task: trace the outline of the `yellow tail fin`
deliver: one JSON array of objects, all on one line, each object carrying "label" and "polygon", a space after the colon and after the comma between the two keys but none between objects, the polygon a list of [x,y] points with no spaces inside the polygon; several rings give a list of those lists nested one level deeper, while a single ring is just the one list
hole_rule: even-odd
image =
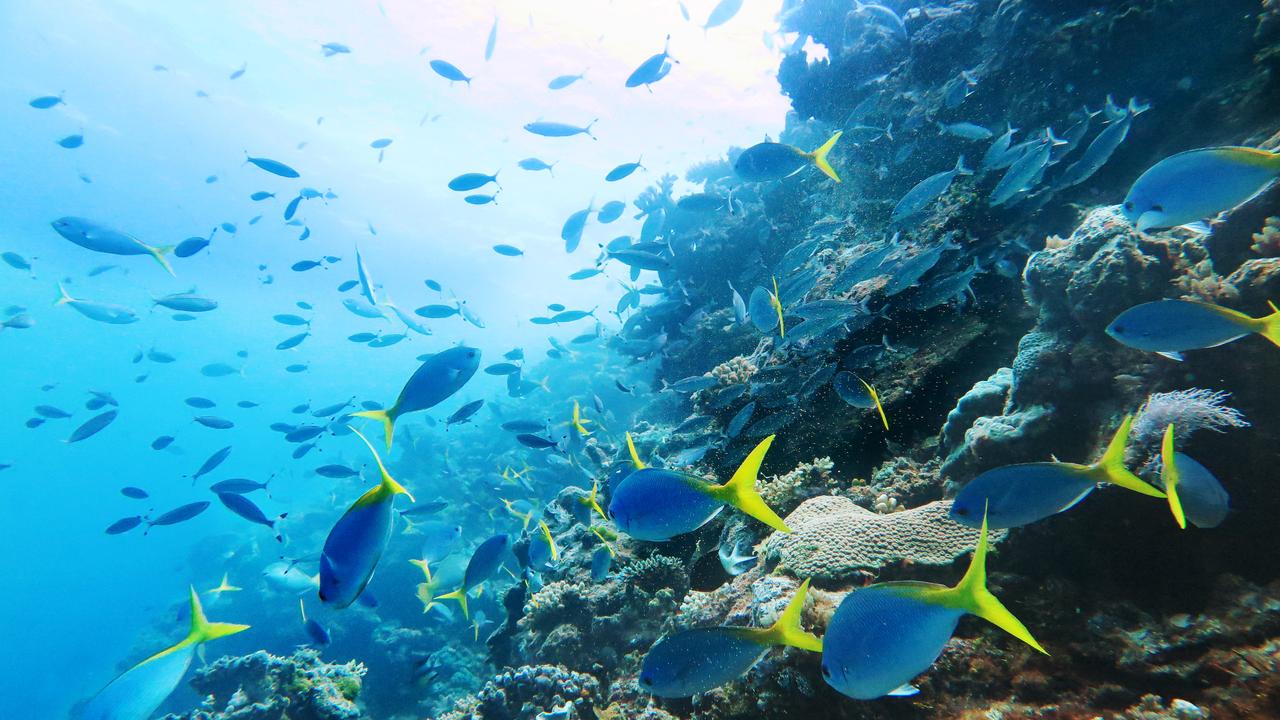
[{"label": "yellow tail fin", "polygon": [[837,131],[820,147],[811,152],[805,154],[812,159],[816,167],[829,177],[838,183],[842,182],[840,178],[833,167],[829,164],[828,155],[842,135],[842,131]]},{"label": "yellow tail fin", "polygon": [[372,419],[380,421],[383,425],[386,439],[386,448],[388,452],[391,451],[394,431],[395,417],[391,411],[383,410],[372,410],[352,413],[352,416]]},{"label": "yellow tail fin", "polygon": [[587,505],[600,515],[606,521],[608,521],[608,517],[598,502],[598,495],[599,483],[594,481],[591,491],[587,498],[579,500],[584,504]]},{"label": "yellow tail fin", "polygon": [[548,526],[545,521],[540,521],[539,525],[543,539],[547,543],[550,553],[552,562],[558,562],[559,557],[557,544]]},{"label": "yellow tail fin", "polygon": [[400,494],[405,494],[411,502],[416,502],[414,496],[395,480],[389,474],[375,449],[365,436],[357,430],[350,428],[368,447],[373,455],[381,475],[381,483],[378,489],[381,497],[393,496]]},{"label": "yellow tail fin", "polygon": [[966,574],[955,587],[946,592],[949,606],[956,607],[986,620],[1026,643],[1036,650],[1047,655],[1047,651],[1036,641],[1024,624],[1013,615],[986,587],[985,561],[989,546],[986,516],[984,512],[978,545]]},{"label": "yellow tail fin", "polygon": [[1111,440],[1102,458],[1089,469],[1096,480],[1128,489],[1141,494],[1164,499],[1166,494],[1139,478],[1126,468],[1124,460],[1129,435],[1134,419],[1132,415],[1127,415]]},{"label": "yellow tail fin", "polygon": [[765,646],[790,646],[814,652],[823,652],[823,642],[821,638],[804,630],[800,623],[810,581],[805,579],[792,599],[774,624],[764,629],[741,629],[741,635]]},{"label": "yellow tail fin", "polygon": [[773,292],[770,296],[770,303],[776,312],[778,319],[780,334],[780,338],[785,338],[785,324],[783,316],[783,310],[778,291],[776,276],[772,278],[773,286]]},{"label": "yellow tail fin", "polygon": [[446,594],[437,596],[433,599],[437,601],[444,600],[453,600],[459,603],[461,609],[465,619],[470,619],[467,598],[466,588],[462,587],[457,590]]},{"label": "yellow tail fin", "polygon": [[1175,520],[1182,529],[1186,529],[1186,521],[1177,488],[1179,483],[1180,477],[1176,464],[1174,443],[1175,429],[1174,424],[1168,424],[1163,437],[1161,450],[1162,470],[1161,478],[1163,482],[1169,505]]},{"label": "yellow tail fin", "polygon": [[779,531],[787,533],[791,532],[784,522],[765,502],[756,490],[755,485],[762,462],[775,437],[770,435],[758,444],[747,456],[729,481],[722,485],[712,486],[709,491],[712,497],[737,508],[746,514],[762,522]]},{"label": "yellow tail fin", "polygon": [[638,470],[645,468],[645,464],[640,460],[630,432],[626,432],[626,440],[631,459],[634,469]]},{"label": "yellow tail fin", "polygon": [[152,656],[139,664],[144,664],[193,645],[198,645],[247,630],[251,627],[247,625],[224,623],[212,623],[207,620],[197,593],[194,587],[190,587],[190,629],[188,635],[180,642]]},{"label": "yellow tail fin", "polygon": [[175,246],[162,246],[158,247],[146,246],[149,253],[171,276],[176,276],[176,274],[165,256],[165,255],[173,250]]},{"label": "yellow tail fin", "polygon": [[409,562],[423,570],[426,580],[430,581],[432,577],[428,561],[421,559],[410,559]]},{"label": "yellow tail fin", "polygon": [[887,417],[877,392],[873,387],[860,377],[857,378],[864,386],[868,392],[876,407],[882,420],[885,430],[889,430],[889,425],[887,421]]},{"label": "yellow tail fin", "polygon": [[1275,303],[1269,301],[1268,304],[1273,313],[1260,319],[1261,327],[1260,333],[1274,344],[1280,347],[1280,310]]},{"label": "yellow tail fin", "polygon": [[54,305],[57,306],[69,303],[74,301],[73,297],[69,295],[62,284],[58,282],[58,288],[61,296],[55,301]]}]

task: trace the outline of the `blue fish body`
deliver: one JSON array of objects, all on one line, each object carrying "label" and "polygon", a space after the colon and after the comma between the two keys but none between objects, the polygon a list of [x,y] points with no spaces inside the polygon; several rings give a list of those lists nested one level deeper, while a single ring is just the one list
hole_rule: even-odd
[{"label": "blue fish body", "polygon": [[1280,155],[1255,148],[1227,146],[1191,150],[1173,155],[1158,162],[1139,177],[1129,191],[1122,206],[1122,213],[1141,231],[1178,226],[1203,220],[1240,205],[1257,194],[1280,175]]},{"label": "blue fish body", "polygon": [[393,527],[394,497],[399,494],[409,494],[387,472],[376,452],[363,436],[353,430],[369,447],[374,456],[382,476],[380,484],[364,493],[339,519],[326,538],[320,560],[319,599],[338,608],[345,608],[355,601],[368,583],[389,541]]},{"label": "blue fish body", "polygon": [[206,618],[195,590],[190,589],[191,628],[186,638],[169,648],[135,665],[118,676],[89,701],[79,715],[80,720],[148,720],[171,693],[177,688],[196,654],[197,648],[203,643],[243,631],[249,626],[224,623],[210,623]]},{"label": "blue fish body", "polygon": [[708,494],[710,484],[695,476],[658,468],[643,468],[628,475],[618,486],[610,502],[609,511],[620,530],[637,539],[651,541],[663,541],[697,529],[715,517],[724,507],[724,503]]},{"label": "blue fish body", "polygon": [[827,682],[841,693],[856,699],[875,699],[892,693],[929,668],[941,653],[965,611],[933,604],[914,596],[920,591],[938,591],[947,589],[940,585],[904,582],[879,584],[853,591],[841,604],[833,616],[824,636],[822,671]]},{"label": "blue fish body", "polygon": [[1137,305],[1123,312],[1105,329],[1108,335],[1127,346],[1146,351],[1173,354],[1189,350],[1217,347],[1253,333],[1259,333],[1280,346],[1280,311],[1263,318],[1254,318],[1232,310],[1208,303],[1168,299]]},{"label": "blue fish body", "polygon": [[1229,494],[1209,470],[1192,458],[1182,453],[1175,453],[1174,456],[1179,476],[1177,493],[1187,520],[1201,528],[1214,528],[1221,524],[1229,513]]},{"label": "blue fish body", "polygon": [[659,697],[687,697],[705,692],[741,677],[769,650],[769,646],[761,644],[748,635],[736,632],[737,628],[712,627],[687,630],[665,638],[656,644],[645,657],[639,678],[640,687]]},{"label": "blue fish body", "polygon": [[985,506],[988,520],[992,528],[1011,528],[1030,524],[1069,509],[1084,498],[1094,489],[1096,482],[1083,472],[1084,466],[1055,463],[1028,463],[999,467],[981,474],[966,485],[956,498],[951,510],[952,520],[976,528],[981,522]]},{"label": "blue fish body", "polygon": [[481,353],[478,349],[464,346],[458,346],[430,356],[415,372],[405,384],[395,404],[387,410],[375,410],[356,412],[354,416],[380,420],[384,426],[387,448],[391,447],[395,421],[401,415],[430,408],[451,396],[464,386],[474,375],[480,364]]}]

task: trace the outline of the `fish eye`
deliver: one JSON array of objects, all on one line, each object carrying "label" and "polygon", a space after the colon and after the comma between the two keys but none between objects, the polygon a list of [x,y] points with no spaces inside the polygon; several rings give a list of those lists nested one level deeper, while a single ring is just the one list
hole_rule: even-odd
[{"label": "fish eye", "polygon": [[968,508],[962,506],[960,507],[956,507],[953,511],[958,515],[963,516],[967,516],[971,513]]},{"label": "fish eye", "polygon": [[1128,211],[1132,211],[1134,209],[1134,205],[1131,201],[1127,201],[1123,203],[1123,208]]},{"label": "fish eye", "polygon": [[1126,328],[1122,325],[1116,324],[1112,326],[1112,330],[1116,333],[1124,334]]},{"label": "fish eye", "polygon": [[1151,210],[1157,212],[1163,212],[1164,210],[1163,206],[1158,204],[1156,205],[1152,205]]},{"label": "fish eye", "polygon": [[832,673],[831,672],[830,667],[823,663],[822,668],[822,673],[825,678],[830,678]]}]

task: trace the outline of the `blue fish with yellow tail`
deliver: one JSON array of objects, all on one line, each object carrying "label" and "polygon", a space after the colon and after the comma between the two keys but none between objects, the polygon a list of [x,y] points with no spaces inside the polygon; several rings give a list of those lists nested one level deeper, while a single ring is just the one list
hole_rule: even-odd
[{"label": "blue fish with yellow tail", "polygon": [[908,684],[911,679],[927,670],[938,657],[953,634],[961,617],[967,614],[977,615],[1026,643],[1039,652],[1047,653],[1026,628],[987,588],[985,566],[988,544],[987,524],[984,519],[977,548],[965,575],[955,587],[915,581],[877,583],[851,592],[834,613],[823,638],[822,672],[826,682],[842,694],[856,699],[867,700],[890,695],[912,695],[917,690]]},{"label": "blue fish with yellow tail", "polygon": [[1276,345],[1280,345],[1280,308],[1269,302],[1272,314],[1257,318],[1210,303],[1184,300],[1167,299],[1137,305],[1121,313],[1106,329],[1107,334],[1122,344],[1137,349],[1161,354],[1176,360],[1182,360],[1180,353],[1184,351],[1216,347],[1255,333],[1261,335]]},{"label": "blue fish with yellow tail", "polygon": [[1280,175],[1280,154],[1249,147],[1225,146],[1196,149],[1175,154],[1158,162],[1139,177],[1129,191],[1122,206],[1123,215],[1141,231],[1179,226],[1205,220],[1240,205],[1259,193]]},{"label": "blue fish with yellow tail", "polygon": [[1176,522],[1185,530],[1187,521],[1200,528],[1210,528],[1218,526],[1226,517],[1229,512],[1229,495],[1216,478],[1202,465],[1191,457],[1174,450],[1174,427],[1171,423],[1166,429],[1161,448],[1162,481]]},{"label": "blue fish with yellow tail", "polygon": [[806,579],[775,623],[767,628],[729,627],[725,626],[685,630],[661,639],[650,649],[643,662],[639,678],[641,688],[660,697],[686,697],[706,692],[741,677],[771,648],[777,646],[791,646],[814,652],[822,652],[824,641],[802,628],[800,622],[809,584]]},{"label": "blue fish with yellow tail", "polygon": [[734,169],[737,175],[746,181],[757,182],[783,179],[799,172],[810,165],[815,166],[826,175],[838,183],[842,181],[828,161],[828,155],[842,135],[842,131],[837,131],[820,147],[810,152],[786,144],[773,142],[762,142],[744,150],[735,162]]},{"label": "blue fish with yellow tail", "polygon": [[619,528],[635,539],[649,541],[664,541],[699,528],[720,513],[728,504],[781,532],[791,532],[780,517],[766,504],[754,487],[760,466],[775,437],[771,435],[765,439],[747,456],[729,481],[721,485],[709,483],[700,477],[668,469],[647,467],[635,470],[619,483],[611,499],[609,512]]},{"label": "blue fish with yellow tail", "polygon": [[426,359],[405,385],[393,406],[385,410],[372,410],[353,413],[354,416],[379,420],[384,426],[387,450],[391,448],[396,420],[402,415],[431,408],[454,394],[468,382],[478,369],[481,356],[480,350],[465,346],[458,346],[433,355]]},{"label": "blue fish with yellow tail", "polygon": [[1091,465],[1057,462],[1043,462],[1008,465],[984,472],[975,478],[957,494],[950,513],[952,520],[974,528],[980,523],[989,523],[992,528],[1012,528],[1033,523],[1066,510],[1082,500],[1100,483],[1113,484],[1148,496],[1165,499],[1165,493],[1145,482],[1128,470],[1124,464],[1125,449],[1133,420],[1132,416],[1126,416],[1101,459]]},{"label": "blue fish with yellow tail", "polygon": [[119,675],[89,701],[80,715],[81,720],[147,720],[178,686],[190,665],[200,645],[215,639],[235,634],[248,629],[248,625],[209,622],[205,616],[197,592],[190,588],[190,610],[191,622],[189,634],[179,643],[150,657]]},{"label": "blue fish with yellow tail", "polygon": [[461,587],[454,591],[443,595],[436,596],[435,600],[453,600],[458,602],[465,618],[470,618],[467,600],[468,594],[493,575],[509,556],[513,538],[506,534],[500,534],[488,538],[477,547],[467,565]]},{"label": "blue fish with yellow tail", "polygon": [[369,447],[381,474],[381,482],[366,492],[344,513],[327,536],[320,559],[319,596],[321,601],[339,608],[346,608],[363,592],[388,544],[393,527],[395,495],[406,494],[412,503],[415,499],[406,489],[390,476],[373,446],[364,436],[353,428],[353,432]]}]

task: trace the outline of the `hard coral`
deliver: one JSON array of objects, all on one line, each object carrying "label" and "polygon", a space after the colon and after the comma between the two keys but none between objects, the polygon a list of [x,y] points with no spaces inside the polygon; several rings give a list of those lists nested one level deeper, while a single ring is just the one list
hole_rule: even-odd
[{"label": "hard coral", "polygon": [[290,657],[274,656],[262,650],[242,657],[225,657],[197,671],[189,684],[206,697],[201,707],[180,715],[171,715],[165,720],[284,720],[357,720],[364,717],[356,702],[366,670],[362,664],[354,661],[345,664],[327,663],[321,660],[317,651],[303,648]]}]

